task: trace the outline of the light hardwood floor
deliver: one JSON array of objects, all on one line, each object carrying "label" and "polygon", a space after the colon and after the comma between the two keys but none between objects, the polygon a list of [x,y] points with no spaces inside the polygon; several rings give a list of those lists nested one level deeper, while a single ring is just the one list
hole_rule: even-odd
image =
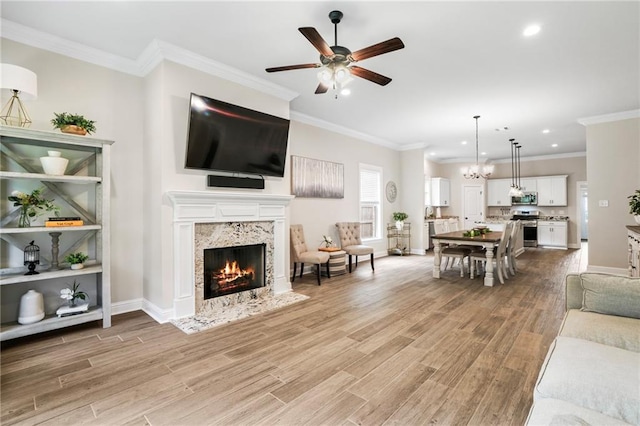
[{"label": "light hardwood floor", "polygon": [[375,274],[365,261],[353,273],[324,280],[318,287],[312,274],[295,280],[294,291],[311,296],[309,301],[188,336],[170,324],[158,324],[141,311],[114,317],[111,329],[101,329],[98,323],[4,343],[1,352],[1,424],[197,425],[210,424],[233,425],[343,425],[364,424],[521,425],[527,417],[537,372],[560,324],[564,309],[563,277],[569,272],[578,272],[585,266],[585,250],[529,249],[518,258],[519,275],[494,288],[482,287],[482,279],[460,278],[456,269],[444,272],[441,280],[432,279],[433,255],[377,258]]}]

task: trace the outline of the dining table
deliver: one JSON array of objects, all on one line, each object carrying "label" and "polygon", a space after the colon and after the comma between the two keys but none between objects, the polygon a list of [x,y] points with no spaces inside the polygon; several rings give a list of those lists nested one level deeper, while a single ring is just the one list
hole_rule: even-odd
[{"label": "dining table", "polygon": [[499,244],[503,236],[503,232],[495,231],[490,231],[480,235],[474,236],[465,236],[469,232],[463,230],[443,233],[431,236],[434,246],[434,259],[433,278],[440,278],[441,269],[440,271],[442,257],[441,254],[441,244],[453,244],[479,246],[484,247],[487,252],[486,270],[484,280],[484,286],[494,287],[493,248]]}]

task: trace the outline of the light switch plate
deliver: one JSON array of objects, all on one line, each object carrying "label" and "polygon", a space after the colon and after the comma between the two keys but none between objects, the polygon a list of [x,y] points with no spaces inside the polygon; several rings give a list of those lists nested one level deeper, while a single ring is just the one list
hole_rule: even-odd
[{"label": "light switch plate", "polygon": [[608,204],[608,200],[599,200],[598,204],[600,208],[601,207],[608,207],[609,203]]}]

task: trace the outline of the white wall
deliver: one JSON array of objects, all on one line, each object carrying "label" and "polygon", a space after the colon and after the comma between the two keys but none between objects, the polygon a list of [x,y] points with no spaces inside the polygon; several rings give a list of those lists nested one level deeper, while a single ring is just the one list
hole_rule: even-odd
[{"label": "white wall", "polygon": [[[331,235],[335,241],[339,241],[334,223],[345,221],[357,221],[359,217],[359,164],[363,163],[383,168],[383,223],[390,221],[392,212],[402,209],[401,201],[404,191],[399,172],[399,153],[390,149],[302,123],[293,120],[290,133],[290,144],[288,154],[344,164],[344,180],[345,186],[344,199],[296,198],[291,202],[290,215],[291,224],[303,224],[307,246],[317,247],[321,244],[323,235]],[[389,203],[384,196],[384,187],[390,179],[397,183],[399,195],[395,203]],[[386,253],[387,245],[384,229],[382,239],[366,243],[374,247],[376,254]],[[290,178],[290,164],[288,164],[286,178]]]},{"label": "white wall", "polygon": [[[629,213],[628,196],[633,194],[640,186],[640,118],[635,118],[589,125],[586,129],[587,141],[587,164],[589,192],[588,206],[589,210],[589,267],[597,269],[615,268],[626,269],[628,260],[626,226],[635,224],[633,218]],[[609,207],[599,207],[598,200],[607,200]]]}]

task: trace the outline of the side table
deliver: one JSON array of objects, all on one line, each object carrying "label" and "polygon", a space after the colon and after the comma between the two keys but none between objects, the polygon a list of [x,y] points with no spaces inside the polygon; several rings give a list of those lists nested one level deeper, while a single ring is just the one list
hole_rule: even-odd
[{"label": "side table", "polygon": [[[330,273],[332,277],[336,275],[341,275],[346,273],[346,267],[345,258],[346,252],[336,247],[321,247],[317,249],[320,251],[329,252],[330,256],[329,263],[329,267]],[[326,276],[326,268],[321,268],[321,276]]]}]

